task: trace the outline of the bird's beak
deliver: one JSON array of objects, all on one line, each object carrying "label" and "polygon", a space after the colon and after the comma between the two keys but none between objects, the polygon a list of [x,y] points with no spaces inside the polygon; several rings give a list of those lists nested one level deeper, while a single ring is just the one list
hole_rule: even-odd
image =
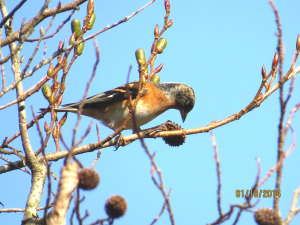
[{"label": "bird's beak", "polygon": [[182,119],[183,123],[184,122],[188,114],[188,112],[182,109],[180,111]]}]

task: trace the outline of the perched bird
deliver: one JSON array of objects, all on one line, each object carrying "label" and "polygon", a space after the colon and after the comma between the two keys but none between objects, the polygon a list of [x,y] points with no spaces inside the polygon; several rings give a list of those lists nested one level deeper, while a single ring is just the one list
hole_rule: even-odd
[{"label": "perched bird", "polygon": [[[195,95],[192,88],[182,83],[157,83],[147,82],[144,88],[135,110],[135,117],[138,128],[143,125],[149,122],[164,112],[169,109],[177,109],[180,111],[183,122],[184,122],[188,113],[193,109],[195,101]],[[85,100],[82,111],[82,115],[89,116],[102,122],[106,126],[114,130],[122,126],[129,112],[128,105],[127,88],[126,90],[126,84],[114,89],[90,97]],[[65,104],[63,108],[55,108],[55,112],[68,112],[77,113],[80,102]],[[133,104],[138,94],[138,82],[128,83],[129,94],[131,95]],[[125,129],[133,129],[132,117],[127,124]]]}]

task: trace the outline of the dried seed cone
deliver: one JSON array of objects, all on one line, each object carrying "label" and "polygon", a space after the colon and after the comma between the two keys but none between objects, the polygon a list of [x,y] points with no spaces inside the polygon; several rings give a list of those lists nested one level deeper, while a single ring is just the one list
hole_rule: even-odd
[{"label": "dried seed cone", "polygon": [[260,225],[281,225],[282,223],[280,216],[273,210],[269,208],[260,208],[254,213],[254,217],[257,224]]},{"label": "dried seed cone", "polygon": [[90,169],[90,168],[88,169],[84,169],[82,170],[78,173],[79,177],[79,182],[78,187],[85,190],[91,190],[97,187],[99,183],[100,179],[99,175],[94,169]]},{"label": "dried seed cone", "polygon": [[[167,137],[163,137],[163,139],[165,142],[167,144],[173,147],[177,147],[181,145],[185,142],[186,136],[184,133],[182,136],[175,136]],[[183,130],[179,125],[171,122],[167,122],[165,125],[168,131]]]},{"label": "dried seed cone", "polygon": [[107,214],[110,218],[119,218],[123,216],[126,212],[127,208],[127,203],[125,199],[121,196],[117,195],[113,195],[106,201],[105,206],[105,210]]}]

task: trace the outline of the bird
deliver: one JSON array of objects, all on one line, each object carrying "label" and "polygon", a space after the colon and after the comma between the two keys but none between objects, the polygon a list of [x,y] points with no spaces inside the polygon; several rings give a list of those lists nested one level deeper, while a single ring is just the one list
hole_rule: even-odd
[{"label": "bird", "polygon": [[[140,131],[140,126],[141,126],[149,122],[161,114],[170,109],[175,109],[179,110],[183,121],[184,122],[189,112],[193,109],[195,102],[195,95],[193,90],[190,86],[180,83],[171,82],[159,83],[146,82],[140,98],[136,106],[135,115],[136,126]],[[128,91],[131,96],[132,104],[133,104],[138,94],[139,82],[132,82],[90,97],[84,100],[84,103],[81,114],[99,120],[106,126],[114,130],[116,130],[122,126],[129,113],[128,104]],[[77,113],[80,102],[66,104],[61,108],[53,108],[57,112],[68,112]],[[124,129],[134,129],[133,119],[131,118]]]}]

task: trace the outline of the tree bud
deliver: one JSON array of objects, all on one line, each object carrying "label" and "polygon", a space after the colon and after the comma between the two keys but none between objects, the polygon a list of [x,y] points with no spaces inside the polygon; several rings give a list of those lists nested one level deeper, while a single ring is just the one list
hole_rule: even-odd
[{"label": "tree bud", "polygon": [[159,28],[158,23],[155,27],[154,32],[154,36],[156,37],[159,33]]},{"label": "tree bud", "polygon": [[144,65],[146,63],[146,59],[145,52],[144,50],[140,48],[141,49],[137,49],[135,53],[137,61],[139,65]]},{"label": "tree bud", "polygon": [[49,100],[52,94],[52,91],[50,85],[46,84],[44,84],[42,88],[42,92],[44,96],[47,100]]},{"label": "tree bud", "polygon": [[76,53],[79,55],[81,55],[83,51],[85,42],[81,42],[77,47],[76,45]]},{"label": "tree bud", "polygon": [[275,52],[274,59],[272,61],[272,67],[277,67],[279,62],[279,56],[277,52]]},{"label": "tree bud", "polygon": [[51,62],[50,64],[47,72],[47,76],[50,78],[52,76],[53,72],[53,68],[54,70],[53,65]]},{"label": "tree bud", "polygon": [[165,9],[167,13],[170,12],[170,4],[169,0],[165,0]]},{"label": "tree bud", "polygon": [[59,125],[62,126],[65,124],[65,123],[67,119],[67,113],[68,115],[67,111],[61,119],[60,118]]},{"label": "tree bud", "polygon": [[79,20],[77,19],[73,19],[71,23],[72,34],[73,33],[75,32],[75,39],[76,39],[80,36],[81,32],[81,24]]},{"label": "tree bud", "polygon": [[90,15],[94,13],[94,0],[90,0],[88,3],[87,8],[88,14]]},{"label": "tree bud", "polygon": [[298,33],[296,45],[296,48],[299,52],[300,48],[300,36]]},{"label": "tree bud", "polygon": [[159,65],[154,71],[154,73],[157,73],[161,71],[163,67],[163,63]]},{"label": "tree bud", "polygon": [[159,83],[160,81],[160,76],[158,74],[154,74],[151,78],[151,82],[155,83]]},{"label": "tree bud", "polygon": [[72,32],[74,33],[70,36],[69,43],[71,45],[73,45],[75,41],[75,36],[76,32]]},{"label": "tree bud", "polygon": [[262,71],[262,77],[265,78],[267,77],[266,72],[265,66],[263,65],[262,69],[261,73]]},{"label": "tree bud", "polygon": [[157,47],[157,53],[160,54],[161,54],[167,45],[167,39],[163,38],[162,38],[158,40]]},{"label": "tree bud", "polygon": [[87,29],[90,30],[93,28],[96,18],[96,14],[94,13],[93,13],[89,21],[89,23]]}]

